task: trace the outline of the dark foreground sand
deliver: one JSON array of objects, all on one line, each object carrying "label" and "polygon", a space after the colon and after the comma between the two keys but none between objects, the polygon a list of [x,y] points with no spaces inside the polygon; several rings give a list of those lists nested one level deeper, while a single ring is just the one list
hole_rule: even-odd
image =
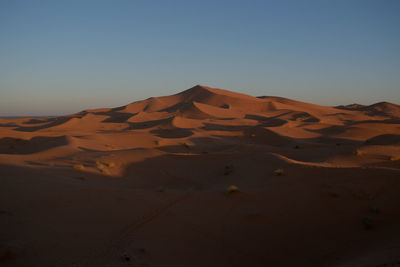
[{"label": "dark foreground sand", "polygon": [[[197,86],[176,95],[153,98],[112,109],[87,110],[76,114],[55,118],[19,118],[10,120],[0,119],[0,266],[305,266],[400,266],[400,106],[384,102],[369,106],[352,105],[335,108],[310,104],[278,97],[257,98],[233,92],[201,86]],[[238,192],[228,192],[231,185],[238,187]]]}]

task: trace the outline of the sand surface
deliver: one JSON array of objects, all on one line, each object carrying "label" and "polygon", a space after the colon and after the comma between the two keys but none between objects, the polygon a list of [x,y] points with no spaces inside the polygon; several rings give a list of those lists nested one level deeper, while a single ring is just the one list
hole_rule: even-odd
[{"label": "sand surface", "polygon": [[400,266],[400,106],[385,102],[369,106],[357,105],[333,107],[321,106],[278,97],[256,97],[198,85],[175,95],[151,98],[120,107],[89,110],[57,118],[32,118],[0,119],[0,266],[275,266]]}]

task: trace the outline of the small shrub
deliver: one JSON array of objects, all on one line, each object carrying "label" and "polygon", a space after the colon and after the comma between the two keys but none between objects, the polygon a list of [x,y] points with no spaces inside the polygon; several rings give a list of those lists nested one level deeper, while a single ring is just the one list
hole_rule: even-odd
[{"label": "small shrub", "polygon": [[107,167],[106,166],[100,162],[98,161],[96,161],[96,165],[98,169],[103,170]]},{"label": "small shrub", "polygon": [[129,255],[125,254],[124,253],[121,257],[123,261],[125,261],[129,262],[131,259],[131,257]]},{"label": "small shrub", "polygon": [[274,174],[278,176],[282,176],[284,174],[284,170],[282,169],[276,169],[275,171],[274,169]]},{"label": "small shrub", "polygon": [[111,161],[106,163],[109,168],[111,168],[115,167],[115,163]]},{"label": "small shrub", "polygon": [[76,164],[73,166],[75,170],[83,170],[84,169],[84,165],[80,164]]},{"label": "small shrub", "polygon": [[225,165],[224,174],[224,175],[228,175],[232,173],[234,168],[233,169],[233,165],[227,165],[226,167]]},{"label": "small shrub", "polygon": [[363,156],[365,153],[362,151],[358,149],[354,151],[354,154],[357,156]]},{"label": "small shrub", "polygon": [[239,188],[237,186],[233,185],[232,185],[228,187],[227,190],[228,194],[236,193],[239,192]]},{"label": "small shrub", "polygon": [[103,163],[103,162],[96,160],[96,164],[97,168],[101,169],[99,170],[104,170],[108,167],[109,168],[111,168],[115,167],[115,163],[113,162],[112,161]]}]

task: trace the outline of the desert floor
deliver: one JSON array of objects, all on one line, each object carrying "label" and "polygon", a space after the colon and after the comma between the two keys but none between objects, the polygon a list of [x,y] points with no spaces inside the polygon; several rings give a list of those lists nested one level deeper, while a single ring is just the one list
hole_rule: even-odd
[{"label": "desert floor", "polygon": [[121,107],[92,110],[55,118],[32,118],[0,119],[0,266],[299,266],[400,266],[400,106],[385,102],[369,106],[355,105],[335,107],[321,106],[278,97],[256,97],[203,86],[196,86],[175,95],[151,98]]}]

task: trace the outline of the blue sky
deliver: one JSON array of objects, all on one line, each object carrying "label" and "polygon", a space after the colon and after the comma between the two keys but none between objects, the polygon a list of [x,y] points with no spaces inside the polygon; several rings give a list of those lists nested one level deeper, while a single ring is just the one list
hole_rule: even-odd
[{"label": "blue sky", "polygon": [[0,4],[0,116],[31,115],[57,115],[77,112],[87,108],[119,106],[148,97],[173,94],[198,84],[238,91],[252,95],[276,95],[326,105],[357,103],[369,104],[384,100],[400,104],[400,0],[349,0],[201,1],[182,0],[110,1],[32,1],[2,0]]}]

